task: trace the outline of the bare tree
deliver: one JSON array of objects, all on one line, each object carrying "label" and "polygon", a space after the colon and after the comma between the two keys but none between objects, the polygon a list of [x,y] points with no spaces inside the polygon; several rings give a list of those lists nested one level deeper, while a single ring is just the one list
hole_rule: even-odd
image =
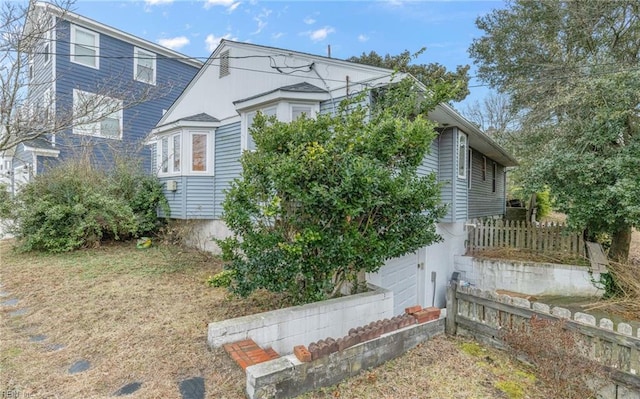
[{"label": "bare tree", "polygon": [[35,78],[32,61],[35,56],[53,56],[50,44],[54,41],[64,39],[56,29],[55,23],[71,13],[72,0],[59,0],[55,3],[38,3],[34,0],[29,0],[28,5],[21,2],[2,2],[0,9],[0,90],[2,97],[0,101],[0,153],[14,147],[23,142],[50,135],[64,133],[78,125],[89,126],[104,121],[108,116],[146,101],[166,95],[170,92],[172,84],[160,84],[155,86],[131,84],[131,79],[124,76],[113,76],[92,88],[92,95],[73,101],[74,105],[63,108],[55,98],[55,94],[50,92],[45,95],[41,89],[52,85],[55,75]]},{"label": "bare tree", "polygon": [[477,100],[473,103],[467,106],[462,112],[464,116],[477,125],[497,142],[503,146],[508,147],[513,146],[511,141],[519,127],[519,117],[518,112],[514,110],[508,97],[503,94],[492,92],[486,97],[481,102]]}]

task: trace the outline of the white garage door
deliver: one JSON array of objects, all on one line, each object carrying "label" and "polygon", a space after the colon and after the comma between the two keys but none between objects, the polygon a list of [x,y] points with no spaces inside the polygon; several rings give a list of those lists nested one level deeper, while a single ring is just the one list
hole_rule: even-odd
[{"label": "white garage door", "polygon": [[398,315],[403,313],[406,307],[412,306],[420,303],[418,299],[418,258],[417,253],[413,253],[397,258],[391,259],[374,275],[369,275],[368,280],[374,284],[393,291],[394,295],[394,315]]}]

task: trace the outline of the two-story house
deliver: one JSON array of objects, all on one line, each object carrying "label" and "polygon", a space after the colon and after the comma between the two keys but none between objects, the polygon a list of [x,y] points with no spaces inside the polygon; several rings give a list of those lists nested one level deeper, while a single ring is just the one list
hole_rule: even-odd
[{"label": "two-story house", "polygon": [[18,145],[13,156],[13,174],[17,187],[32,176],[43,172],[50,163],[70,157],[89,154],[96,165],[110,167],[114,154],[136,156],[150,172],[151,153],[144,141],[150,131],[202,66],[203,62],[48,3],[38,2],[32,6],[24,29],[35,23],[48,25],[49,29],[39,29],[43,33],[38,46],[29,54],[28,89],[28,112],[37,120],[45,124],[57,124],[56,133],[46,134],[37,139]]},{"label": "two-story house", "polygon": [[[258,109],[283,121],[291,121],[303,113],[309,116],[335,111],[339,102],[347,96],[367,89],[385,86],[391,82],[394,71],[300,52],[224,40],[153,130],[155,158],[159,177],[164,184],[166,197],[171,205],[171,218],[195,220],[199,227],[195,234],[205,238],[214,237],[222,238],[230,233],[221,218],[224,191],[241,172],[239,159],[242,152],[254,148],[249,129]],[[444,241],[389,261],[378,273],[367,276],[368,281],[394,291],[395,313],[402,313],[404,307],[416,304],[442,306],[448,281],[454,269],[454,256],[465,253],[466,221],[476,217],[504,215],[505,209],[505,167],[517,165],[513,157],[447,104],[441,104],[428,116],[438,123],[440,133],[423,161],[420,174],[435,173],[442,184],[442,202],[448,204],[448,213],[438,224],[438,230]]]}]

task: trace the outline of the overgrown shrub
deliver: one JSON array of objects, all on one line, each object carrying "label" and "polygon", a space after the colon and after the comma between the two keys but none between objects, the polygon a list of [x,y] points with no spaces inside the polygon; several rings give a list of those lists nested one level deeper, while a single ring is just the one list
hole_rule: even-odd
[{"label": "overgrown shrub", "polygon": [[590,348],[587,342],[575,333],[566,329],[563,321],[552,321],[534,317],[528,323],[505,331],[501,337],[513,353],[519,358],[523,358],[534,365],[536,369],[536,374],[549,390],[550,397],[569,399],[594,399],[598,397],[597,393],[609,380],[604,368],[589,357]]},{"label": "overgrown shrub", "polygon": [[550,190],[547,188],[546,190],[536,193],[536,217],[539,221],[550,214],[552,210],[552,202]]},{"label": "overgrown shrub", "polygon": [[226,287],[224,288],[230,287],[233,281],[236,273],[232,270],[224,270],[212,276],[207,279],[207,284],[212,287]]},{"label": "overgrown shrub", "polygon": [[133,167],[129,169],[122,166],[111,172],[106,172],[95,168],[87,160],[70,160],[34,178],[17,196],[14,233],[18,239],[19,249],[24,251],[37,250],[51,252],[64,252],[83,247],[97,246],[104,240],[120,240],[138,236],[154,231],[157,226],[157,217],[151,212],[160,206],[167,207],[167,202],[162,195],[159,182],[153,177],[147,176]]},{"label": "overgrown shrub", "polygon": [[7,189],[7,186],[3,184],[0,184],[0,219],[8,218],[11,216],[12,202],[11,195]]}]

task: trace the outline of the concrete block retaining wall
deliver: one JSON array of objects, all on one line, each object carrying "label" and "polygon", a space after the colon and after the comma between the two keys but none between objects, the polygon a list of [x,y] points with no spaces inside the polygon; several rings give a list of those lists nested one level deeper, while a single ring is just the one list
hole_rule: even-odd
[{"label": "concrete block retaining wall", "polygon": [[370,285],[371,291],[349,296],[242,317],[210,323],[208,329],[208,344],[213,347],[219,347],[225,344],[251,338],[260,346],[264,348],[271,347],[281,355],[292,353],[294,346],[312,342],[329,337],[338,337],[346,335],[351,328],[375,321],[393,317],[393,292]]},{"label": "concrete block retaining wall", "polygon": [[443,311],[439,319],[422,324],[414,325],[383,335],[377,338],[331,354],[310,362],[300,362],[295,355],[289,355],[270,361],[251,366],[246,369],[247,375],[247,396],[252,399],[275,398],[290,398],[318,388],[333,385],[366,369],[377,366],[400,355],[413,348],[420,343],[433,337],[444,333],[444,329],[446,312]]},{"label": "concrete block retaining wall", "polygon": [[[466,281],[483,290],[492,290],[500,289],[532,295],[594,296],[602,295],[602,291],[597,289],[591,282],[591,277],[588,272],[588,267],[545,263],[541,263],[494,259],[479,258],[467,256],[455,256],[454,269],[461,273],[460,279]],[[600,274],[594,273],[593,277],[597,280]]]}]

